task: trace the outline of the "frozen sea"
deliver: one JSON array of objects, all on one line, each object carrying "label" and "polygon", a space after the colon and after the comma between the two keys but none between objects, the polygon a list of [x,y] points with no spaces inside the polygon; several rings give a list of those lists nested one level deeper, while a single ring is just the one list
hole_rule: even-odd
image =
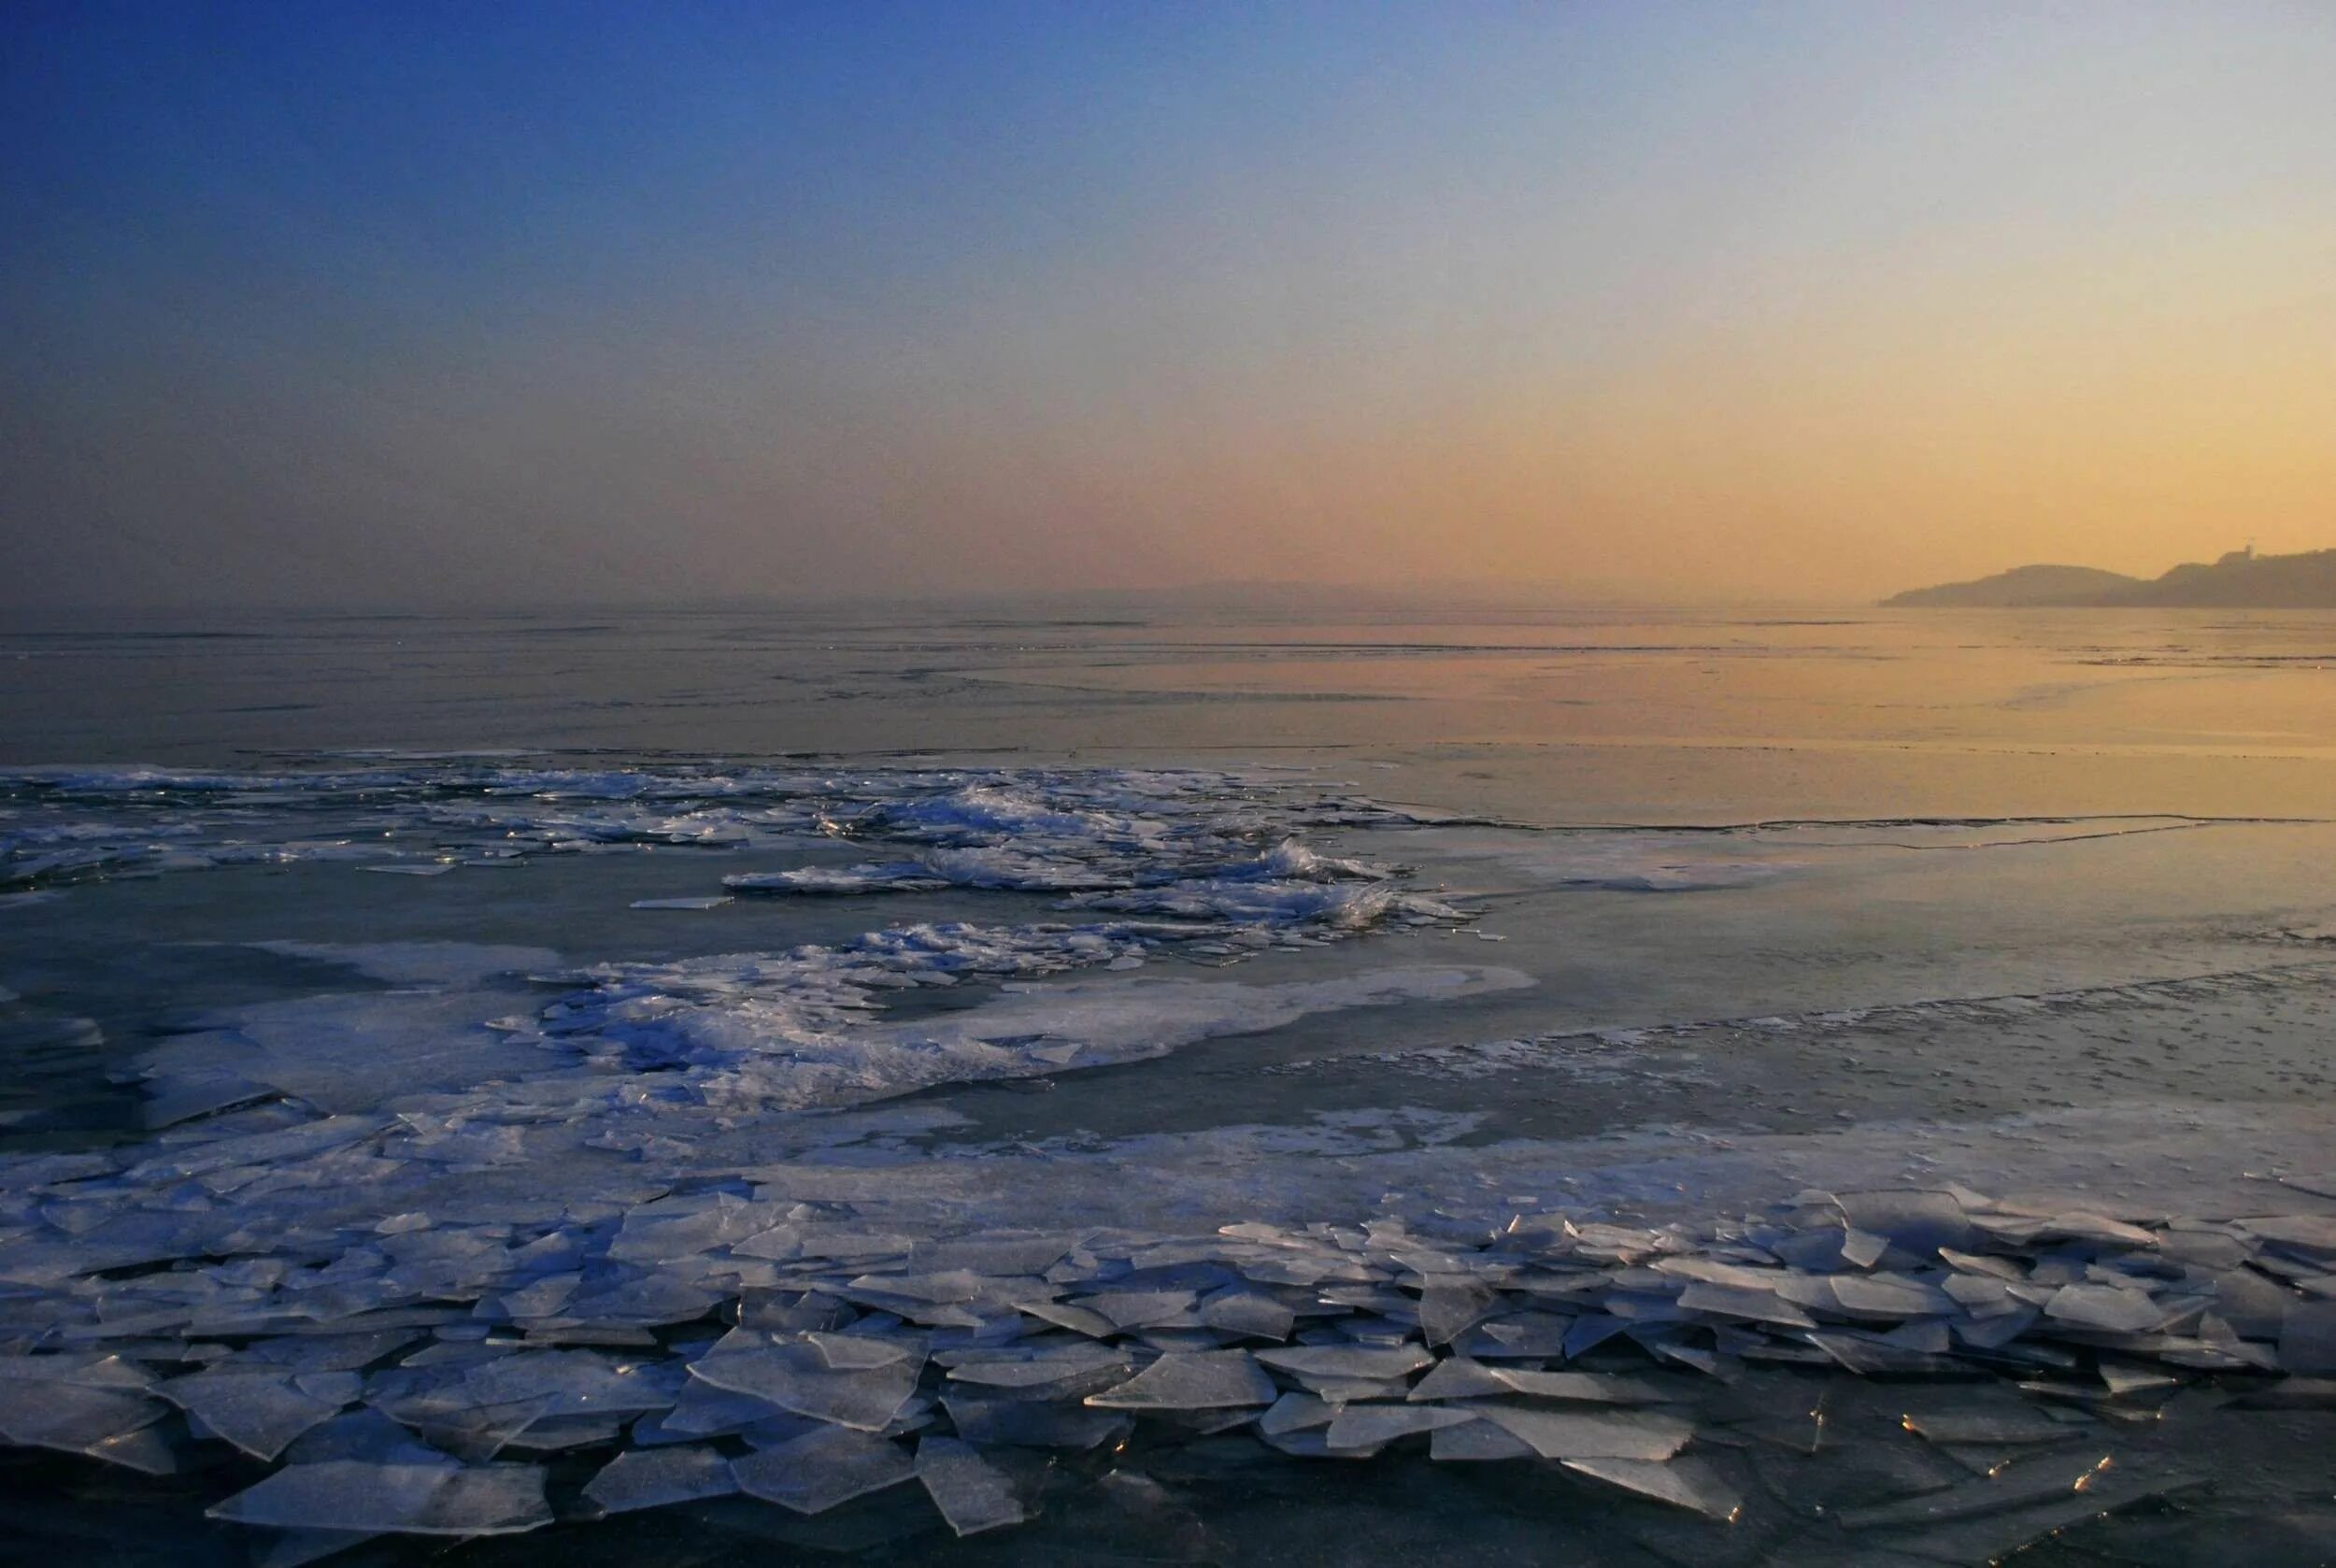
[{"label": "frozen sea", "polygon": [[2336,1560],[2336,616],[2271,612],[1496,611],[1421,606],[1238,613],[1067,600],[1038,606],[33,620],[0,632],[0,1534],[25,1561],[890,1562],[2315,1563]]}]

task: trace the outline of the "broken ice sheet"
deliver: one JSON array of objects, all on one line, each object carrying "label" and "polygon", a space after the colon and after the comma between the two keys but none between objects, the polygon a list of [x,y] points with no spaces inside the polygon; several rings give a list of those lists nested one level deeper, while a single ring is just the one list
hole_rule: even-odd
[{"label": "broken ice sheet", "polygon": [[890,1439],[834,1427],[826,1427],[729,1461],[737,1485],[748,1494],[806,1515],[824,1512],[854,1498],[904,1482],[915,1473],[909,1450]]},{"label": "broken ice sheet", "polygon": [[32,1377],[0,1377],[0,1434],[15,1444],[78,1453],[150,1426],[168,1413],[165,1406],[127,1389],[93,1387],[61,1379]]},{"label": "broken ice sheet", "polygon": [[1403,1377],[1433,1363],[1435,1356],[1420,1346],[1372,1347],[1354,1345],[1324,1345],[1278,1347],[1255,1352],[1258,1361],[1303,1378],[1381,1381]]},{"label": "broken ice sheet", "polygon": [[920,1442],[914,1463],[915,1473],[952,1530],[961,1537],[1018,1522],[1030,1517],[1030,1510],[1018,1494],[1012,1476],[968,1444],[951,1438],[926,1438]]},{"label": "broken ice sheet", "polygon": [[1475,1418],[1463,1423],[1439,1428],[1431,1434],[1431,1459],[1439,1461],[1492,1461],[1537,1457],[1532,1446],[1506,1429],[1487,1419]]},{"label": "broken ice sheet", "polygon": [[767,1401],[779,1408],[864,1432],[882,1431],[915,1393],[925,1357],[919,1351],[872,1368],[831,1368],[817,1346],[790,1338],[776,1339],[757,1331],[735,1331],[689,1367],[691,1375],[713,1387]]},{"label": "broken ice sheet", "polygon": [[1693,1459],[1676,1459],[1667,1461],[1607,1458],[1564,1460],[1565,1468],[1642,1496],[1724,1521],[1732,1521],[1742,1511],[1744,1500],[1706,1465]]},{"label": "broken ice sheet", "polygon": [[2167,1309],[2143,1291],[2102,1284],[2070,1284],[2061,1287],[2043,1307],[2046,1315],[2073,1326],[2120,1333],[2136,1333],[2154,1330],[2166,1319]]},{"label": "broken ice sheet", "polygon": [[1545,1459],[1623,1459],[1656,1461],[1668,1459],[1688,1441],[1693,1430],[1687,1421],[1660,1414],[1631,1412],[1565,1412],[1529,1408],[1484,1407],[1479,1414],[1532,1447]]},{"label": "broken ice sheet", "polygon": [[1491,1368],[1460,1355],[1443,1359],[1420,1382],[1410,1389],[1406,1397],[1413,1402],[1472,1399],[1504,1396],[1517,1392],[1518,1389]]},{"label": "broken ice sheet", "polygon": [[210,1517],[246,1525],[289,1530],[320,1529],[381,1533],[411,1533],[462,1536],[522,1532],[552,1522],[543,1493],[543,1471],[537,1466],[500,1464],[465,1468],[459,1465],[333,1461],[289,1466],[208,1509]]},{"label": "broken ice sheet", "polygon": [[709,1446],[692,1445],[624,1451],[604,1467],[583,1490],[583,1494],[607,1515],[725,1495],[740,1490],[729,1461]]},{"label": "broken ice sheet", "polygon": [[1401,1438],[1475,1419],[1469,1411],[1433,1405],[1413,1404],[1357,1404],[1341,1406],[1327,1426],[1324,1445],[1330,1449],[1375,1448]]},{"label": "broken ice sheet", "polygon": [[261,1371],[211,1369],[160,1384],[156,1391],[182,1408],[207,1431],[255,1458],[273,1461],[298,1436],[335,1415],[348,1401],[320,1398],[294,1385],[291,1376]]},{"label": "broken ice sheet", "polygon": [[804,1335],[828,1368],[840,1371],[862,1371],[890,1366],[920,1353],[914,1346],[867,1335],[813,1332]]},{"label": "broken ice sheet", "polygon": [[1428,1345],[1446,1345],[1475,1323],[1492,1304],[1496,1297],[1489,1288],[1473,1279],[1431,1276],[1423,1290],[1418,1308],[1419,1324]]},{"label": "broken ice sheet", "polygon": [[960,1438],[980,1445],[1087,1450],[1124,1438],[1134,1428],[1128,1417],[1106,1411],[1018,1398],[978,1398],[951,1391],[943,1395],[942,1403]]},{"label": "broken ice sheet", "polygon": [[1279,1392],[1248,1351],[1225,1351],[1165,1354],[1134,1377],[1109,1390],[1087,1396],[1085,1403],[1092,1406],[1135,1410],[1193,1410],[1272,1404]]},{"label": "broken ice sheet", "polygon": [[1659,1404],[1680,1399],[1685,1395],[1651,1379],[1624,1375],[1574,1372],[1541,1372],[1493,1367],[1489,1375],[1511,1391],[1552,1400],[1609,1404]]},{"label": "broken ice sheet", "polygon": [[1119,1386],[1132,1376],[1137,1364],[1132,1356],[1095,1346],[1089,1354],[989,1360],[962,1363],[951,1369],[947,1376],[952,1384],[976,1384],[978,1390],[995,1390],[998,1397],[1038,1398],[1076,1398]]},{"label": "broken ice sheet", "polygon": [[1187,1290],[1116,1291],[1075,1298],[1069,1304],[1102,1315],[1119,1330],[1132,1330],[1176,1321],[1191,1312],[1197,1303],[1197,1292]]},{"label": "broken ice sheet", "polygon": [[1201,1304],[1200,1318],[1208,1327],[1225,1334],[1280,1342],[1289,1339],[1295,1320],[1291,1308],[1275,1299],[1259,1292],[1232,1290],[1209,1297]]}]

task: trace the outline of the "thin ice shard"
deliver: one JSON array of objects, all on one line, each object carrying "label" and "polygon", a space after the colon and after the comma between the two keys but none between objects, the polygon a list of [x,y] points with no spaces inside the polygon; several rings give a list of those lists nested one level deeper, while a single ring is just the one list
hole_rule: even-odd
[{"label": "thin ice shard", "polygon": [[1541,1372],[1493,1368],[1491,1375],[1509,1391],[1561,1401],[1610,1404],[1634,1404],[1665,1403],[1679,1396],[1654,1381],[1631,1376],[1573,1372]]},{"label": "thin ice shard", "polygon": [[1137,1410],[1192,1410],[1272,1404],[1279,1392],[1248,1351],[1226,1351],[1165,1354],[1138,1376],[1107,1390],[1087,1396],[1085,1403],[1091,1406]]},{"label": "thin ice shard", "polygon": [[0,1433],[15,1444],[78,1452],[149,1426],[167,1414],[166,1406],[123,1389],[92,1387],[77,1382],[36,1377],[0,1377]]},{"label": "thin ice shard", "polygon": [[1077,1298],[1070,1304],[1100,1314],[1120,1331],[1132,1330],[1178,1321],[1193,1311],[1198,1294],[1189,1290],[1109,1292]]},{"label": "thin ice shard", "polygon": [[1204,1302],[1199,1312],[1204,1324],[1226,1334],[1281,1342],[1289,1338],[1294,1323],[1292,1309],[1270,1296],[1246,1290],[1217,1295]]},{"label": "thin ice shard", "polygon": [[1661,1461],[1602,1458],[1565,1460],[1566,1468],[1639,1495],[1725,1521],[1733,1520],[1742,1511],[1744,1500],[1708,1467],[1690,1458]]},{"label": "thin ice shard", "polygon": [[356,1460],[290,1466],[209,1509],[210,1517],[242,1524],[281,1529],[326,1529],[369,1532],[465,1536],[523,1532],[552,1522],[543,1496],[543,1470],[532,1465],[492,1465],[466,1468],[455,1464],[373,1463]]},{"label": "thin ice shard", "polygon": [[1103,1410],[1023,1399],[984,1399],[951,1393],[945,1394],[941,1402],[961,1439],[980,1445],[1087,1450],[1123,1437],[1133,1429],[1129,1418]]},{"label": "thin ice shard", "polygon": [[2166,1319],[2166,1309],[2143,1291],[2101,1284],[2071,1284],[2061,1287],[2043,1307],[2047,1316],[2077,1327],[2121,1333],[2135,1333],[2152,1331]]},{"label": "thin ice shard", "polygon": [[919,1353],[916,1346],[861,1334],[814,1333],[804,1337],[818,1351],[826,1368],[841,1371],[862,1371],[890,1366]]},{"label": "thin ice shard", "polygon": [[732,1472],[740,1488],[748,1494],[806,1515],[821,1513],[851,1499],[909,1480],[916,1470],[909,1451],[891,1440],[835,1428],[826,1428],[730,1461]]},{"label": "thin ice shard", "polygon": [[1495,1298],[1493,1290],[1473,1279],[1431,1276],[1419,1302],[1418,1316],[1423,1337],[1430,1346],[1446,1345],[1475,1323],[1493,1304]]},{"label": "thin ice shard", "polygon": [[1441,1461],[1492,1461],[1537,1457],[1532,1446],[1508,1430],[1487,1419],[1477,1418],[1460,1424],[1440,1428],[1431,1433],[1431,1460]]},{"label": "thin ice shard", "polygon": [[714,1387],[762,1399],[783,1409],[861,1431],[876,1432],[886,1427],[915,1394],[924,1357],[919,1353],[873,1368],[839,1369],[830,1367],[816,1346],[799,1342],[782,1342],[759,1347],[718,1348],[691,1365],[691,1374]]},{"label": "thin ice shard", "polygon": [[607,1515],[735,1493],[739,1487],[728,1461],[713,1448],[702,1444],[625,1451],[613,1460],[583,1489],[583,1494]]},{"label": "thin ice shard", "polygon": [[1813,1328],[1816,1325],[1804,1310],[1782,1299],[1771,1290],[1696,1281],[1688,1285],[1678,1299],[1679,1306],[1689,1311],[1801,1328]]},{"label": "thin ice shard", "polygon": [[1357,1345],[1279,1347],[1255,1352],[1258,1361],[1268,1366],[1303,1377],[1360,1380],[1385,1380],[1400,1378],[1432,1364],[1436,1358],[1422,1346],[1370,1347]]},{"label": "thin ice shard", "polygon": [[1465,1357],[1454,1356],[1441,1361],[1419,1383],[1410,1389],[1406,1397],[1414,1402],[1498,1397],[1518,1392],[1517,1386],[1505,1380],[1499,1372]]},{"label": "thin ice shard", "polygon": [[1330,1450],[1376,1448],[1400,1438],[1473,1420],[1474,1416],[1466,1411],[1432,1405],[1373,1404],[1341,1406],[1326,1429],[1325,1445]]},{"label": "thin ice shard", "polygon": [[1688,1442],[1694,1429],[1686,1421],[1663,1415],[1633,1412],[1561,1412],[1539,1409],[1486,1407],[1483,1416],[1530,1445],[1545,1459],[1627,1459],[1647,1461],[1667,1460]]},{"label": "thin ice shard", "polygon": [[948,1438],[927,1438],[919,1444],[914,1465],[916,1475],[956,1534],[961,1537],[1023,1521],[1030,1514],[1006,1473],[982,1458],[969,1444]]},{"label": "thin ice shard", "polygon": [[211,1370],[171,1380],[155,1390],[179,1406],[212,1433],[255,1458],[273,1461],[297,1437],[337,1414],[347,1401],[319,1398],[294,1385],[291,1376],[252,1371]]}]

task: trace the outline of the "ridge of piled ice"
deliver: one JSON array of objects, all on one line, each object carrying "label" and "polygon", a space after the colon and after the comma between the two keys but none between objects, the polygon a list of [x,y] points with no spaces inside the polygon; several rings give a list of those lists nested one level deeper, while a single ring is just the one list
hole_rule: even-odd
[{"label": "ridge of piled ice", "polygon": [[396,763],[224,775],[150,769],[17,769],[0,772],[0,882],[42,884],[118,873],[335,860],[431,874],[538,856],[664,847],[729,852],[793,849],[839,839],[906,851],[855,867],[744,874],[734,885],[760,891],[874,891],[951,886],[1062,892],[1101,891],[1186,880],[1296,884],[1386,877],[1385,869],[1322,855],[1288,839],[1305,826],[1407,824],[1415,817],[1283,775],[1119,769],[526,768],[490,759],[414,759]]},{"label": "ridge of piled ice", "polygon": [[[1959,1455],[2065,1449],[2071,1413],[2150,1401],[2205,1373],[2256,1376],[2324,1364],[2329,1304],[2294,1285],[2323,1269],[2336,1236],[2317,1216],[2176,1221],[2057,1208],[2043,1216],[1961,1190],[1810,1192],[1737,1221],[1631,1226],[1547,1210],[1473,1232],[1453,1222],[1227,1223],[1213,1233],[1153,1235],[1075,1226],[1058,1233],[884,1234],[855,1199],[791,1196],[811,1167],[607,1200],[584,1188],[549,1221],[485,1192],[443,1218],[372,1219],[363,1204],[309,1187],[280,1230],[249,1211],[231,1245],[207,1226],[141,1233],[140,1252],[178,1269],[120,1276],[98,1250],[61,1265],[52,1249],[0,1239],[0,1317],[19,1332],[0,1368],[0,1435],[143,1468],[169,1468],[179,1438],[156,1426],[171,1404],[276,1472],[217,1504],[218,1518],[280,1530],[472,1534],[542,1524],[541,1470],[512,1456],[574,1447],[614,1450],[585,1496],[607,1513],[733,1491],[811,1512],[916,1477],[961,1532],[1015,1522],[1030,1511],[1012,1469],[987,1456],[1033,1446],[1075,1452],[1155,1422],[1162,1436],[1247,1427],[1289,1455],[1350,1459],[1422,1442],[1438,1460],[1549,1461],[1593,1482],[1716,1519],[1734,1517],[1743,1499],[1702,1458],[1711,1402],[1744,1367],[1820,1359],[1858,1372],[1958,1368],[1997,1380],[1946,1385],[1902,1406],[1910,1437]],[[169,1192],[181,1178],[151,1162],[110,1174],[67,1165],[19,1192],[34,1207]],[[1211,1323],[1206,1303],[1271,1302],[1297,1326],[1293,1343],[1249,1348],[1254,1319]],[[2279,1306],[2244,1335],[2215,1313],[2234,1268],[2258,1280]],[[1964,1514],[1953,1495],[1858,1516],[1860,1529]],[[290,1147],[295,1159],[335,1160],[354,1138],[397,1136],[363,1124]],[[1448,1347],[1422,1340],[1429,1305],[1460,1293],[1469,1304]],[[1889,1233],[1862,1262],[1842,1256],[1852,1218]],[[2000,1310],[2004,1290],[2048,1304],[2072,1292],[2073,1311]],[[904,1167],[864,1172],[878,1195],[917,1176]],[[1800,1315],[1745,1311],[1744,1293],[1797,1305]],[[362,1415],[381,1428],[317,1441]]]}]

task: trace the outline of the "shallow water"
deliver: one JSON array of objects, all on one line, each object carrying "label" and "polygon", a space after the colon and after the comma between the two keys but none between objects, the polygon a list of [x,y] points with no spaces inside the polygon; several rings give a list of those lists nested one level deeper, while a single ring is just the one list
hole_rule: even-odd
[{"label": "shallow water", "polygon": [[[0,1029],[12,1067],[0,1084],[0,1329],[23,1364],[119,1346],[147,1437],[168,1476],[36,1448],[7,1450],[9,1506],[23,1539],[153,1561],[416,1560],[443,1537],[384,1534],[358,1544],[196,1519],[271,1475],[324,1461],[314,1433],[267,1461],[197,1432],[160,1378],[271,1361],[322,1331],[414,1320],[351,1380],[277,1395],[296,1407],[407,1410],[418,1365],[542,1360],[547,1337],[683,1373],[748,1299],[915,1269],[967,1236],[1020,1235],[1088,1286],[1226,1225],[1305,1227],[1382,1282],[1305,1331],[1349,1344],[1403,1333],[1443,1267],[1511,1290],[1494,1236],[1601,1222],[1663,1228],[1669,1254],[1763,1262],[1821,1192],[1958,1189],[2006,1266],[2157,1281],[2178,1361],[2144,1387],[2106,1382],[2164,1348],[2039,1323],[2016,1366],[1919,1312],[1880,1377],[1842,1369],[1873,1351],[1693,1310],[1523,1365],[1659,1376],[1695,1430],[1683,1458],[1731,1523],[1541,1458],[1440,1464],[1423,1431],[1365,1462],[1277,1452],[1246,1426],[1147,1415],[1097,1448],[975,1446],[1029,1522],[959,1539],[914,1481],[814,1517],[734,1496],[597,1518],[586,1484],[641,1424],[514,1426],[501,1457],[548,1487],[551,1529],[463,1546],[465,1561],[559,1550],[664,1562],[845,1552],[898,1560],[1334,1561],[1373,1539],[1411,1559],[1718,1562],[2039,1560],[2320,1561],[2336,1548],[2323,1460],[2336,1416],[2310,1345],[2247,1319],[2228,1349],[2198,1337],[2258,1282],[2312,1330],[2336,1257],[2233,1222],[2336,1214],[2328,1026],[2336,999],[2334,616],[1690,614],[1479,618],[793,615],[724,611],[20,628],[0,637]],[[738,1256],[726,1233],[667,1254],[618,1242],[625,1219],[720,1200],[783,1224],[904,1237],[904,1254]],[[914,1331],[876,1289],[857,1333],[1046,1346],[1046,1320],[979,1305]],[[1941,1444],[1898,1418],[1944,1408],[2052,1416],[2049,1442]],[[2014,1235],[2029,1211],[2140,1222],[2151,1242]],[[2133,1274],[2202,1226],[2250,1262]],[[1181,1319],[1107,1338],[1135,1363],[1204,1343]],[[1375,1220],[1461,1251],[1432,1268],[1354,1228]],[[915,1433],[941,1477],[959,1420],[938,1407]],[[492,1303],[571,1272],[583,1283],[540,1311]],[[1952,1271],[1902,1237],[1883,1271]],[[752,1447],[728,1430],[695,1445],[724,1466]],[[1855,1514],[1930,1497],[1952,1518]]]}]

